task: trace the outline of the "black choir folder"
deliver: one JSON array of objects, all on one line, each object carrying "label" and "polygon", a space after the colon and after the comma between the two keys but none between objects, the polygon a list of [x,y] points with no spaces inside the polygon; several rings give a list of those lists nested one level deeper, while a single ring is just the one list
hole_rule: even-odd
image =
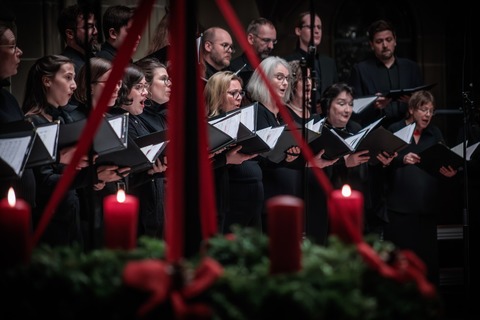
[{"label": "black choir folder", "polygon": [[259,130],[256,129],[256,123],[258,106],[258,102],[256,102],[235,110],[226,113],[218,117],[208,120],[209,152],[214,152],[226,147],[233,145],[241,145],[242,147],[239,152],[246,154],[261,154],[272,150],[279,138],[285,128],[284,125],[276,127],[269,127]]},{"label": "black choir folder", "polygon": [[[367,132],[363,133],[362,132],[352,137],[345,140],[353,139],[355,152],[365,150],[369,150],[370,159],[369,160],[369,164],[374,165],[380,163],[376,156],[382,152],[386,152],[391,155],[405,148],[410,143],[415,127],[415,123],[411,123],[398,131],[393,133],[381,126],[376,126],[379,124],[374,122],[374,127],[369,129]],[[358,141],[354,141],[356,137],[360,137]]]},{"label": "black choir folder", "polygon": [[31,130],[29,131],[23,131],[12,133],[8,133],[0,134],[0,179],[15,178],[21,178],[25,168],[35,140],[35,132]]},{"label": "black choir folder", "polygon": [[[353,150],[351,146],[333,129],[323,126],[320,133],[309,129],[306,130],[305,138],[314,155],[324,149],[325,151],[322,157],[329,160],[334,160],[352,152]],[[267,158],[272,161],[278,163],[285,159],[287,150],[292,147],[298,145],[290,129],[285,131],[280,137],[278,142],[273,150],[267,154]],[[299,128],[297,128],[298,133],[302,135]]]},{"label": "black choir folder", "polygon": [[[17,175],[21,176],[25,168],[48,164],[56,161],[57,157],[57,147],[59,128],[59,121],[35,126],[30,120],[21,120],[1,125],[0,134],[3,140],[1,150],[3,160],[9,162],[14,161],[14,163],[10,163]],[[26,150],[24,145],[26,136],[32,136],[31,145]],[[18,167],[20,157],[25,157],[26,161],[21,167]],[[19,150],[23,150],[21,156]]]},{"label": "black choir folder", "polygon": [[392,100],[396,100],[400,98],[401,96],[406,95],[411,95],[415,92],[422,90],[429,90],[433,88],[436,84],[437,83],[432,83],[434,84],[424,85],[412,88],[397,89],[393,89],[383,95],[387,98],[391,98]]},{"label": "black choir folder", "polygon": [[[435,144],[424,150],[418,154],[421,158],[420,162],[416,164],[419,167],[433,175],[438,176],[443,176],[438,172],[442,166],[446,167],[450,166],[456,169],[463,167],[464,163],[463,153],[463,149],[461,144],[454,147],[450,149],[448,146],[441,142]],[[471,156],[475,151],[480,143],[477,143],[467,148],[467,153],[466,160],[469,161]]]},{"label": "black choir folder", "polygon": [[207,136],[208,134],[209,152],[212,153],[217,152],[217,151],[227,147],[232,144],[236,142],[240,123],[240,115],[241,111],[237,111],[233,112],[222,115],[209,120],[207,124],[207,130],[208,128]]},{"label": "black choir folder", "polygon": [[167,137],[167,130],[152,133],[133,139],[130,136],[128,140],[127,148],[101,155],[96,159],[96,163],[100,165],[116,165],[122,168],[125,167],[130,167],[130,173],[139,172],[150,169],[158,158],[165,154],[166,148],[168,142]]},{"label": "black choir folder", "polygon": [[[104,117],[95,135],[93,142],[93,149],[96,154],[101,155],[120,150],[126,149],[128,141],[128,113],[124,113],[119,115]],[[60,131],[58,143],[59,149],[76,144],[79,140],[88,119],[83,119],[72,123],[62,124],[60,126]]]}]

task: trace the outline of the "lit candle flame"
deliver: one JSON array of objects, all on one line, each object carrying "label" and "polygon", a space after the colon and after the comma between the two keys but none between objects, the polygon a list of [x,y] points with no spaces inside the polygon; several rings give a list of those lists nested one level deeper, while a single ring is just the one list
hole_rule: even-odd
[{"label": "lit candle flame", "polygon": [[117,201],[121,203],[125,202],[126,194],[125,196],[125,191],[123,189],[119,189],[117,193]]},{"label": "lit candle flame", "polygon": [[352,193],[351,190],[350,186],[347,184],[346,184],[342,187],[342,191],[341,191],[343,196],[346,197],[350,197]]},{"label": "lit candle flame", "polygon": [[16,198],[14,190],[12,187],[10,187],[8,193],[7,197],[8,199],[8,204],[12,207],[14,207],[16,203]]}]

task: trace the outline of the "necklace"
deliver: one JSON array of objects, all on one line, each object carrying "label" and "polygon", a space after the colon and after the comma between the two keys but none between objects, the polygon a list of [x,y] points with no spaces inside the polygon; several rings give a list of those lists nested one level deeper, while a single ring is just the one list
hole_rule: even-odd
[{"label": "necklace", "polygon": [[[286,105],[292,110],[300,117],[302,117],[303,113],[303,109],[300,107],[298,107],[292,103],[290,103]],[[305,118],[309,118],[310,116],[309,109],[307,108],[305,108]]]}]

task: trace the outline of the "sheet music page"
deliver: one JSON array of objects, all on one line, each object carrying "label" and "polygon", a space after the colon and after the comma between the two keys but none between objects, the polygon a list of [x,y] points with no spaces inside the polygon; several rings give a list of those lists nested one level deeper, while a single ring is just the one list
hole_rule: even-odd
[{"label": "sheet music page", "polygon": [[32,137],[22,137],[20,138],[4,138],[0,139],[0,158],[2,158],[4,162],[10,165],[17,175],[18,175],[22,168],[22,166],[31,138]]},{"label": "sheet music page", "polygon": [[[466,148],[466,160],[470,162],[471,156],[476,149],[480,143],[480,142],[478,142]],[[450,149],[454,152],[463,158],[463,142]],[[468,140],[467,139],[466,144],[468,144]]]},{"label": "sheet music page", "polygon": [[155,162],[157,153],[161,149],[165,142],[161,142],[161,143],[153,145],[149,145],[141,148],[141,150],[145,155],[150,162],[153,163]]},{"label": "sheet music page", "polygon": [[399,130],[395,132],[394,131],[394,135],[405,141],[406,143],[410,144],[413,133],[416,126],[414,122],[410,124]]},{"label": "sheet music page", "polygon": [[117,118],[108,119],[108,122],[115,132],[120,139],[123,140],[123,128],[124,118],[122,117],[115,117]]},{"label": "sheet music page", "polygon": [[237,138],[238,129],[240,124],[240,113],[237,114],[229,117],[225,119],[226,118],[221,119],[224,121],[219,121],[214,123],[213,125],[217,128],[223,132],[227,134],[234,139]]},{"label": "sheet music page", "polygon": [[355,99],[353,101],[353,112],[355,113],[359,113],[362,111],[373,102],[378,99],[378,96],[369,96],[371,97],[366,97]]},{"label": "sheet music page", "polygon": [[254,104],[250,106],[245,108],[241,110],[240,116],[240,120],[242,124],[246,126],[250,131],[254,131],[255,129],[255,113]]},{"label": "sheet music page", "polygon": [[326,118],[322,118],[322,119],[318,121],[315,123],[313,123],[314,119],[313,119],[308,123],[312,122],[312,124],[311,128],[307,127],[309,129],[312,131],[319,133],[321,133],[322,128],[325,122]]},{"label": "sheet music page", "polygon": [[259,130],[255,133],[263,139],[271,149],[274,147],[285,128],[285,126],[279,126],[277,127],[269,127]]},{"label": "sheet music page", "polygon": [[57,139],[58,128],[59,124],[55,122],[55,124],[44,126],[36,127],[36,131],[38,136],[42,141],[46,148],[52,158],[56,156],[55,154]]},{"label": "sheet music page", "polygon": [[[368,130],[362,130],[360,131],[356,134],[352,136],[348,137],[344,139],[351,147],[354,151],[355,150],[363,138],[369,131],[371,128]],[[330,130],[334,131],[333,129]]]}]

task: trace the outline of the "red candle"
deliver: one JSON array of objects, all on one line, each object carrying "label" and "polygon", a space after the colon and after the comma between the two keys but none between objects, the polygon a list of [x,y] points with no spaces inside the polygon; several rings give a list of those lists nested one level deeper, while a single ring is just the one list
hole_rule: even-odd
[{"label": "red candle", "polygon": [[345,242],[354,243],[358,243],[362,241],[363,225],[363,208],[364,200],[361,192],[351,189],[349,185],[344,185],[342,190],[333,190],[330,196],[328,203],[331,230],[332,234],[335,234]]},{"label": "red candle", "polygon": [[285,196],[277,196],[272,198],[267,201],[267,212],[269,244],[270,269],[270,273],[273,274],[297,272],[301,269],[301,253],[303,205],[303,201],[296,197],[284,195]]},{"label": "red candle", "polygon": [[30,234],[31,236],[31,211],[28,203],[21,199],[16,199],[14,190],[11,187],[8,192],[8,198],[0,200],[0,267],[8,267],[23,263],[26,264],[30,261],[31,251]]},{"label": "red candle", "polygon": [[138,218],[139,203],[137,198],[130,195],[126,195],[124,190],[120,189],[117,193],[117,195],[110,195],[104,198],[104,233],[105,247],[112,249],[122,249],[127,250],[134,249],[136,245]]}]

